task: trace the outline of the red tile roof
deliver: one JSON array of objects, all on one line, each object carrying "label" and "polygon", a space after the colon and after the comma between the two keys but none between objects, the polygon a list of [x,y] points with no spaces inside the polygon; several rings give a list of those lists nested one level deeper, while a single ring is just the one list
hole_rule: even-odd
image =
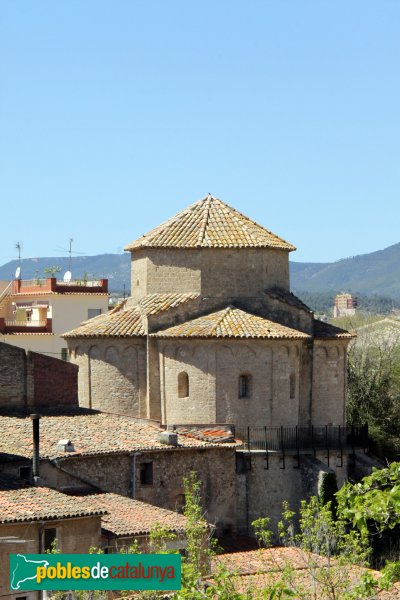
[{"label": "red tile roof", "polygon": [[124,250],[132,250],[149,247],[160,248],[271,248],[289,251],[295,250],[294,246],[250,219],[217,198],[208,195],[177,214],[166,222],[158,226],[148,233],[126,246]]},{"label": "red tile roof", "polygon": [[175,326],[150,334],[154,337],[165,338],[251,338],[274,339],[310,339],[309,335],[302,332],[285,326],[278,323],[244,311],[233,306],[229,306],[222,310],[190,320]]},{"label": "red tile roof", "polygon": [[30,487],[14,490],[0,490],[0,523],[27,522],[31,521],[52,520],[97,515],[102,515],[106,511],[102,508],[97,506],[88,507],[84,497],[72,497],[46,487]]},{"label": "red tile roof", "polygon": [[[175,449],[159,441],[159,435],[163,430],[153,424],[149,424],[137,421],[130,417],[104,413],[97,413],[90,415],[81,415],[43,416],[40,421],[40,457],[45,458],[53,458],[60,457],[67,458],[79,455],[92,455],[122,453],[135,451],[156,450],[169,451]],[[0,454],[7,455],[9,459],[15,457],[32,458],[32,422],[30,418],[23,418],[0,416],[0,423]],[[219,446],[215,442],[211,443],[183,435],[178,435],[178,443],[180,448],[203,448]],[[75,452],[65,452],[57,449],[57,444],[60,439],[70,439],[75,448]]]},{"label": "red tile roof", "polygon": [[185,528],[187,520],[184,516],[176,512],[157,507],[138,500],[111,493],[106,493],[102,494],[97,494],[84,497],[87,506],[96,509],[108,512],[101,519],[102,529],[116,536],[127,536],[147,534],[158,524],[169,531],[177,533],[183,532]]}]

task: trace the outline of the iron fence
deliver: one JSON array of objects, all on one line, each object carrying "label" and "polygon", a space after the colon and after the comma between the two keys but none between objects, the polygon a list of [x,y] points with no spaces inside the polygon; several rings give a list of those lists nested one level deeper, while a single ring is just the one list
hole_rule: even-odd
[{"label": "iron fence", "polygon": [[235,427],[235,438],[242,441],[242,449],[250,451],[291,451],[310,450],[314,452],[318,450],[339,450],[347,448],[368,448],[368,425],[346,426],[311,426],[275,427],[261,426]]}]

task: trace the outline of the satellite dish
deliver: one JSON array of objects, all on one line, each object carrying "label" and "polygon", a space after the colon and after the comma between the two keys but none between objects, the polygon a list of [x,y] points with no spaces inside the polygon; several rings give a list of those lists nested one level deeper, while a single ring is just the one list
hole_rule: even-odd
[{"label": "satellite dish", "polygon": [[15,272],[15,278],[16,280],[20,279],[21,273],[21,268],[18,266]]},{"label": "satellite dish", "polygon": [[64,275],[63,280],[65,283],[69,283],[71,281],[72,275],[71,271],[67,270]]}]

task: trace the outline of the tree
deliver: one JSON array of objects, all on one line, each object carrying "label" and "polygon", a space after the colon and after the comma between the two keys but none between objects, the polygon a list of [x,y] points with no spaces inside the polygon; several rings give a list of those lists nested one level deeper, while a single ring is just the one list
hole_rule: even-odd
[{"label": "tree", "polygon": [[359,331],[358,341],[352,345],[348,354],[348,373],[347,418],[349,424],[368,423],[371,437],[374,443],[373,451],[381,457],[395,458],[396,453],[400,450],[400,330],[394,329],[384,332],[380,332],[371,326]]}]

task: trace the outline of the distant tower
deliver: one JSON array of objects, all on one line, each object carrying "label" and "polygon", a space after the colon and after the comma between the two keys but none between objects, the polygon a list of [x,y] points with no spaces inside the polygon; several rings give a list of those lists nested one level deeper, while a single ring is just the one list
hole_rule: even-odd
[{"label": "distant tower", "polygon": [[345,316],[352,316],[355,314],[357,305],[357,298],[348,293],[338,294],[335,298],[335,302],[333,311],[333,315],[335,318]]}]

